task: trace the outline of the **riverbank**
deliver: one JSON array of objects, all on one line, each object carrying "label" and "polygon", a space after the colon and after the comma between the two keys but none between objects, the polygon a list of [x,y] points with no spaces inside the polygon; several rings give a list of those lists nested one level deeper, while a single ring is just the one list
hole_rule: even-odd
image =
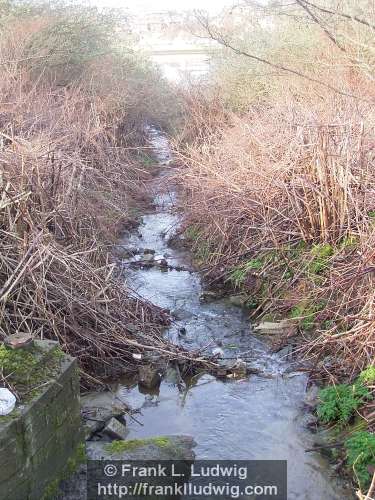
[{"label": "riverbank", "polygon": [[[321,113],[320,104],[316,104],[317,119],[312,124],[300,109],[298,121],[310,123],[305,128],[295,125],[296,118],[283,103],[271,104],[263,108],[256,104],[245,114],[237,116],[227,110],[226,124],[222,121],[222,109],[217,109],[219,119],[209,131],[203,123],[205,134],[176,145],[180,166],[177,176],[183,191],[181,203],[185,214],[181,234],[193,251],[196,265],[200,268],[209,287],[236,296],[237,302],[247,308],[252,321],[260,324],[260,330],[272,332],[276,351],[289,346],[301,360],[305,360],[314,381],[328,387],[319,394],[321,423],[336,427],[339,444],[334,450],[340,464],[344,465],[364,493],[370,486],[375,458],[373,427],[374,423],[374,380],[370,377],[364,385],[361,381],[367,370],[373,370],[375,356],[373,307],[374,303],[374,270],[373,177],[368,175],[371,161],[371,125],[365,130],[355,126],[323,125],[335,119]],[[211,108],[211,118],[217,103],[202,95],[197,111],[189,107],[194,127],[204,114],[202,108]]]},{"label": "riverbank", "polygon": [[11,2],[0,8],[0,86],[1,240],[1,318],[0,340],[17,331],[36,338],[58,340],[63,350],[79,360],[83,387],[95,385],[109,376],[131,369],[134,364],[133,354],[138,352],[146,342],[151,346],[160,346],[163,329],[169,321],[164,311],[141,300],[118,281],[110,252],[121,231],[135,225],[144,200],[144,184],[151,176],[144,126],[150,119],[162,125],[166,118],[164,100],[168,95],[168,86],[155,68],[134,51],[129,40],[120,35],[126,27],[114,11],[99,12],[94,8],[77,5],[67,7],[50,4],[25,7]]},{"label": "riverbank", "polygon": [[[185,123],[175,138],[174,148],[180,167],[177,175],[182,190],[181,205],[185,214],[181,234],[190,246],[209,286],[236,294],[236,300],[247,308],[251,320],[260,324],[261,331],[274,333],[276,350],[288,346],[308,363],[312,379],[328,388],[321,391],[318,413],[325,424],[344,431],[343,441],[353,438],[338,454],[360,485],[362,498],[370,486],[375,461],[374,434],[374,381],[371,377],[375,361],[374,287],[375,283],[374,248],[375,237],[374,208],[373,106],[374,96],[372,69],[368,72],[369,25],[362,23],[361,7],[348,4],[326,10],[310,1],[290,5],[261,7],[243,6],[240,15],[224,12],[213,19],[197,14],[193,21],[200,36],[215,40],[223,49],[214,59],[206,79],[207,85],[184,89]],[[363,428],[352,427],[358,417]],[[356,449],[356,463],[349,448]]]},{"label": "riverbank", "polygon": [[[329,203],[336,216],[337,206],[330,189],[345,189],[337,178],[331,160],[338,157],[333,138],[320,127],[309,129],[309,139],[284,137],[297,131],[289,124],[289,128],[280,128],[279,119],[288,127],[288,118],[274,109],[277,120],[268,109],[263,113],[256,110],[242,117],[232,117],[232,123],[223,130],[178,149],[181,166],[177,175],[183,190],[181,202],[185,215],[181,235],[193,250],[195,263],[203,272],[205,282],[212,289],[235,296],[237,303],[247,309],[249,316],[271,340],[276,351],[291,349],[300,360],[305,360],[313,381],[329,387],[319,394],[321,424],[335,426],[337,433],[332,442],[339,462],[351,472],[363,491],[369,489],[375,455],[373,440],[374,406],[374,380],[370,377],[365,385],[358,380],[365,370],[373,370],[374,359],[373,282],[373,266],[372,181],[367,178],[367,170],[346,172],[352,178],[361,179],[361,202],[348,187],[345,197],[354,204],[344,209],[357,215],[355,220],[350,220],[340,236],[334,236],[338,226],[326,212]],[[266,130],[274,145],[259,146]],[[288,147],[283,158],[280,148],[282,140]],[[314,233],[320,219],[322,232]],[[328,218],[323,222],[324,212]]]}]

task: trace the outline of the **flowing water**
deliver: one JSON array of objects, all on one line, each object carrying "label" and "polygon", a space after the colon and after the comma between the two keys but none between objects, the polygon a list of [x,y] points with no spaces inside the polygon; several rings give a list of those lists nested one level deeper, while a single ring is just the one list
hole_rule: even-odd
[{"label": "flowing water", "polygon": [[[262,376],[251,376],[244,380],[219,381],[209,375],[203,375],[193,381],[189,387],[182,390],[175,372],[170,369],[157,392],[148,393],[127,382],[118,383],[117,395],[133,407],[141,409],[135,420],[129,421],[130,439],[157,435],[186,434],[193,436],[197,444],[195,452],[198,459],[286,459],[288,464],[288,499],[314,500],[349,499],[353,496],[345,490],[325,459],[318,453],[308,453],[316,438],[305,426],[303,406],[307,380],[305,374],[293,370],[292,363],[279,354],[272,354],[268,347],[252,334],[246,313],[222,300],[206,303],[201,301],[202,285],[198,274],[183,270],[163,270],[159,267],[131,268],[129,260],[123,260],[128,284],[146,299],[173,312],[177,319],[166,334],[172,339],[188,348],[207,347],[208,352],[219,347],[227,358],[235,359],[239,357],[262,371]],[[166,193],[164,188],[168,180],[170,153],[167,140],[154,129],[150,129],[150,140],[160,164],[166,166],[152,185],[155,199],[155,209],[144,215],[140,227],[121,242],[123,246],[155,250],[155,260],[164,258],[174,266],[190,267],[189,252],[172,248],[168,244],[168,238],[179,225],[180,217],[174,209],[176,191]],[[132,260],[143,258],[136,255]]]}]

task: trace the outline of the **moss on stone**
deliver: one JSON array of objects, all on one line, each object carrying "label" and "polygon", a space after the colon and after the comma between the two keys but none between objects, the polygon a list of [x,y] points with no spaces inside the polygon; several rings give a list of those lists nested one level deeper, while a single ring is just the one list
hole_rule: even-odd
[{"label": "moss on stone", "polygon": [[143,439],[123,440],[116,440],[112,442],[105,446],[106,451],[110,453],[122,453],[127,451],[131,451],[145,445],[153,444],[159,447],[163,448],[171,445],[171,440],[167,437],[161,437],[147,438]]},{"label": "moss on stone", "polygon": [[41,390],[45,390],[45,384],[57,374],[60,368],[64,354],[59,347],[53,348],[50,352],[46,352],[37,345],[33,345],[32,347],[23,349],[12,349],[4,345],[0,345],[0,364],[3,374],[11,385],[15,390],[23,403],[27,402],[38,396]]},{"label": "moss on stone", "polygon": [[87,459],[86,454],[86,450],[85,443],[83,442],[78,445],[76,450],[74,454],[69,458],[65,467],[61,475],[53,480],[49,484],[45,490],[41,500],[53,500],[57,495],[59,491],[59,486],[61,482],[68,479],[78,470],[79,466],[85,463]]}]

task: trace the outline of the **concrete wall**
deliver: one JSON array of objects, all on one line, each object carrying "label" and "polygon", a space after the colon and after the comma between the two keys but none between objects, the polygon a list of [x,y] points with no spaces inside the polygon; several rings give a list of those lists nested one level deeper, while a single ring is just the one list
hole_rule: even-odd
[{"label": "concrete wall", "polygon": [[[52,379],[28,405],[21,406],[10,415],[5,417],[0,417],[0,500],[40,500],[48,497],[48,492],[51,488],[51,484],[55,483],[61,476],[68,460],[75,452],[82,438],[81,429],[79,394],[79,376],[76,361],[65,354],[59,361]],[[58,344],[48,341],[36,342],[41,349],[40,363],[44,363],[52,356]]]}]

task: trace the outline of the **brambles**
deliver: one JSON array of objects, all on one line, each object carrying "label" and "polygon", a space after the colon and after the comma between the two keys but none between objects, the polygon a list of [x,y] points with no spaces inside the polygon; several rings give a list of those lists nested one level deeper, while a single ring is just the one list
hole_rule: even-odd
[{"label": "brambles", "polygon": [[[211,282],[221,281],[233,284],[258,304],[253,315],[271,314],[280,319],[290,316],[302,317],[301,304],[312,304],[314,311],[307,310],[306,319],[300,321],[300,328],[310,330],[303,340],[308,357],[323,366],[328,353],[333,352],[333,360],[321,373],[331,372],[357,374],[374,359],[374,253],[373,196],[375,184],[372,130],[375,122],[374,108],[367,103],[373,101],[373,63],[368,60],[373,45],[372,28],[349,17],[338,16],[338,25],[333,20],[335,16],[320,12],[333,33],[338,32],[346,51],[339,50],[297,4],[253,8],[249,5],[242,8],[240,16],[233,14],[200,24],[201,32],[218,39],[223,49],[215,54],[208,87],[188,91],[186,97],[186,123],[175,143],[183,167],[179,177],[184,190],[184,206],[187,211],[186,225],[199,225],[200,239],[213,249],[203,266]],[[253,258],[264,263],[259,269],[246,269],[247,262]],[[360,10],[346,2],[342,9],[349,12]],[[264,261],[269,252],[276,254],[269,262]],[[354,28],[358,39],[348,35]],[[324,304],[318,310],[313,304]],[[270,23],[262,23],[265,15]],[[291,15],[280,16],[280,11]]]},{"label": "brambles", "polygon": [[161,125],[166,119],[164,100],[168,95],[168,87],[153,66],[135,52],[116,14],[82,6],[49,3],[27,4],[15,2],[0,12],[0,166],[0,279],[2,286],[0,293],[0,338],[16,331],[28,332],[33,336],[59,340],[63,349],[79,359],[84,386],[96,383],[104,377],[134,368],[133,352],[141,352],[144,347],[169,350],[169,343],[161,339],[161,332],[168,320],[162,311],[139,299],[116,278],[116,269],[109,252],[120,232],[134,223],[135,207],[144,196],[143,183],[150,174],[139,166],[137,153],[145,144],[144,126],[149,120]]}]

